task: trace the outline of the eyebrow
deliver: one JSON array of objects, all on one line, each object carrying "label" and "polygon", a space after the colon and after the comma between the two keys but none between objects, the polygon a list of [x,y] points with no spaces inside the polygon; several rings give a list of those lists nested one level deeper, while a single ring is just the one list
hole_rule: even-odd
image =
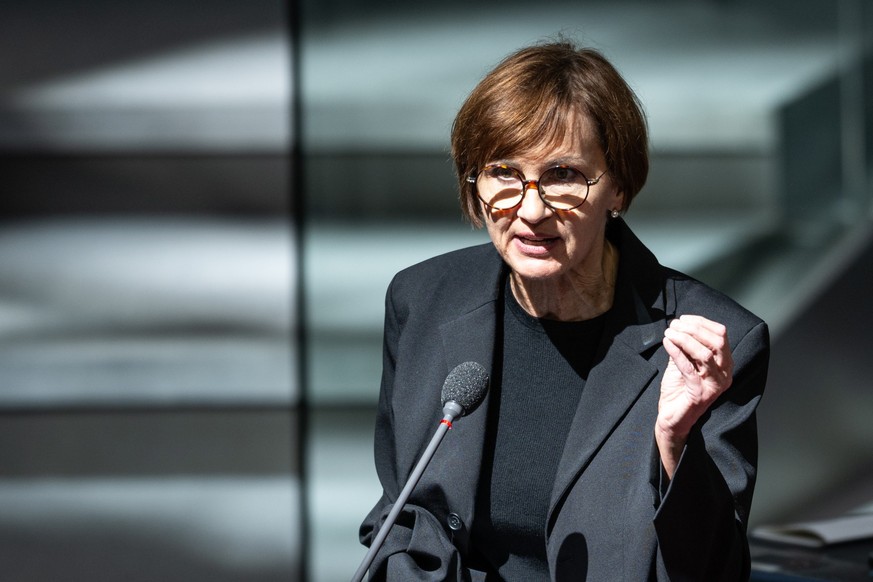
[{"label": "eyebrow", "polygon": [[[545,163],[539,166],[540,171],[542,171],[557,166],[565,165],[581,169],[589,164],[584,158],[571,156],[564,156],[562,157],[548,159]],[[503,164],[518,169],[521,160],[517,158],[503,158],[491,163],[494,164]]]},{"label": "eyebrow", "polygon": [[567,156],[567,157],[556,158],[548,161],[547,166],[551,167],[553,166],[560,165],[579,166],[586,165],[586,161],[584,158]]}]

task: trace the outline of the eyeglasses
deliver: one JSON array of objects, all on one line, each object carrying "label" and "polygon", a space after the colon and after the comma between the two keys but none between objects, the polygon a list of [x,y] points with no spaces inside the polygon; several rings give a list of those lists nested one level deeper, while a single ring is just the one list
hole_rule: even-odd
[{"label": "eyeglasses", "polygon": [[544,171],[538,180],[527,180],[519,170],[503,164],[487,165],[477,176],[467,176],[466,181],[476,185],[477,196],[488,206],[497,210],[506,210],[514,208],[521,203],[528,188],[532,185],[536,187],[540,197],[544,204],[555,210],[571,210],[583,204],[587,198],[590,186],[596,185],[607,171],[591,181],[581,171],[563,164]]}]

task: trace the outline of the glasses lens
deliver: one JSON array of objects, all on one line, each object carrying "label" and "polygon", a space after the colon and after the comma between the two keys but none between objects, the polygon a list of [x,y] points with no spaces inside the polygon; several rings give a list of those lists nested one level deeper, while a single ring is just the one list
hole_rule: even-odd
[{"label": "glasses lens", "polygon": [[521,176],[512,168],[500,165],[486,167],[479,175],[476,183],[478,195],[483,202],[494,209],[511,209],[521,201],[523,184]]},{"label": "glasses lens", "polygon": [[588,189],[588,182],[586,177],[579,171],[569,167],[559,166],[548,170],[542,174],[539,182],[545,202],[554,208],[564,210],[572,209],[581,205],[587,197]]}]

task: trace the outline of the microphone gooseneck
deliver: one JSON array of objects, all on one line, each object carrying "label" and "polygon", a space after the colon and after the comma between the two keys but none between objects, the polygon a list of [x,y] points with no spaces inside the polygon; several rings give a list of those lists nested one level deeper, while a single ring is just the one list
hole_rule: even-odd
[{"label": "microphone gooseneck", "polygon": [[372,542],[368,552],[353,577],[351,582],[361,582],[377,553],[381,547],[415,486],[426,468],[454,419],[472,412],[483,400],[488,388],[489,380],[487,372],[483,366],[475,362],[464,362],[453,369],[446,378],[442,391],[443,412],[444,416],[429,444],[407,481],[404,487]]}]

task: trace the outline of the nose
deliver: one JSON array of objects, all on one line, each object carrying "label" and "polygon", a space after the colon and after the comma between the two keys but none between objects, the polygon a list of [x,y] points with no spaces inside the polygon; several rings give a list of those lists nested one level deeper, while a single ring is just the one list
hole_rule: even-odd
[{"label": "nose", "polygon": [[[523,198],[517,210],[517,215],[529,223],[536,224],[551,215],[552,209],[543,202],[540,196],[536,182],[530,181],[524,184],[523,193]],[[530,196],[528,194],[531,189],[533,191]]]}]

